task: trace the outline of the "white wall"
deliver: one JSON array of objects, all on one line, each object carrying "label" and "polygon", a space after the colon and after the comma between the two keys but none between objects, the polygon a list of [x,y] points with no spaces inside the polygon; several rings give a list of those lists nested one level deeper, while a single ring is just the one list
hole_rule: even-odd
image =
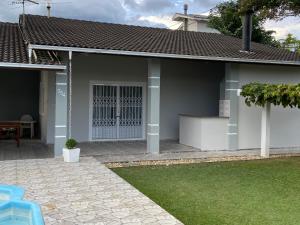
[{"label": "white wall", "polygon": [[197,31],[200,32],[215,33],[220,33],[218,30],[208,27],[207,22],[198,22],[197,25]]},{"label": "white wall", "polygon": [[[217,29],[211,28],[208,26],[208,22],[204,21],[201,21],[190,19],[188,21],[188,31],[200,32],[213,33],[220,33]],[[182,25],[177,29],[181,30],[184,30],[184,23],[182,23]]]},{"label": "white wall", "polygon": [[[162,60],[161,87],[161,139],[178,139],[179,133],[179,119],[178,114],[184,113],[205,116],[218,116],[219,83],[224,74],[224,64],[195,61],[171,60]],[[82,55],[75,54],[73,60],[73,83],[72,136],[81,142],[88,141],[89,131],[89,84],[91,80],[96,81],[110,81],[147,82],[147,61],[145,58],[103,55]]]},{"label": "white wall", "polygon": [[[271,115],[271,147],[300,147],[300,110],[280,107],[276,107],[272,106]],[[249,65],[240,65],[240,70],[239,68],[241,86],[248,83],[253,82],[276,83],[300,83],[300,71],[299,67],[275,66]],[[244,102],[244,98],[241,96],[239,107],[239,145],[240,149],[256,148],[260,148],[260,137],[261,113],[262,109],[258,107],[247,107]]]},{"label": "white wall", "polygon": [[47,113],[48,107],[48,74],[46,71],[42,71],[44,72],[41,72],[40,87],[40,93],[39,98],[40,102],[39,105],[39,110],[40,124],[41,138],[42,142],[47,143],[47,131],[48,131],[47,127],[47,123],[48,111]]},{"label": "white wall", "polygon": [[41,82],[44,87],[43,89],[44,93],[43,94],[44,100],[39,102],[44,104],[44,109],[42,115],[40,111],[41,131],[41,140],[46,144],[53,144],[54,142],[54,135],[55,113],[55,72],[43,71],[41,74]]}]

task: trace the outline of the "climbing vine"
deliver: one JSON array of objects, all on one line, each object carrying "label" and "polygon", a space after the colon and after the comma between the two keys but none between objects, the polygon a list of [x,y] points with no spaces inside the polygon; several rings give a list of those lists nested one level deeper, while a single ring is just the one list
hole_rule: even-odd
[{"label": "climbing vine", "polygon": [[253,104],[259,106],[264,107],[267,102],[276,106],[282,105],[284,108],[289,107],[296,107],[300,108],[300,84],[290,85],[292,84],[274,84],[254,83],[250,83],[243,86],[242,89],[241,96],[245,97],[245,102],[249,107]]}]

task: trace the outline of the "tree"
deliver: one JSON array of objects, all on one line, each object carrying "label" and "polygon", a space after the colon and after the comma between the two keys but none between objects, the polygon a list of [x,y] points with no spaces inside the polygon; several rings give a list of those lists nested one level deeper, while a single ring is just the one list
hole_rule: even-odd
[{"label": "tree", "polygon": [[[239,38],[242,38],[242,33],[243,27],[242,20],[240,12],[240,6],[239,2],[231,0],[231,1],[226,2],[218,4],[210,13],[209,18],[209,26],[218,30],[223,34],[228,35]],[[255,14],[253,17],[253,28],[252,41],[273,46],[278,47],[280,46],[278,40],[277,42],[273,36],[274,31],[269,31],[265,30],[263,26],[264,20]]]},{"label": "tree", "polygon": [[294,35],[290,34],[288,34],[286,38],[281,44],[282,47],[291,51],[295,51],[300,53],[300,40],[297,39]]},{"label": "tree", "polygon": [[300,0],[238,0],[240,5],[240,12],[243,13],[250,9],[253,9],[258,12],[260,17],[264,19],[281,19],[288,16],[296,16],[300,15]]},{"label": "tree", "polygon": [[278,106],[288,107],[293,108],[295,107],[300,108],[300,84],[269,84],[253,83],[243,85],[241,95],[245,98],[245,102],[247,106],[255,105],[261,107],[263,107],[261,125],[261,156],[269,158],[270,136],[270,121],[271,105]]}]

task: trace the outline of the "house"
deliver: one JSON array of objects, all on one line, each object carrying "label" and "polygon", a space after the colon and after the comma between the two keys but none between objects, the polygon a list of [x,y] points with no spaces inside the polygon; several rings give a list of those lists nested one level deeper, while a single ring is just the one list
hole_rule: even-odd
[{"label": "house", "polygon": [[175,14],[172,19],[174,21],[181,22],[180,26],[176,29],[181,30],[198,32],[215,33],[220,33],[219,31],[215,29],[208,26],[208,22],[209,22],[208,16],[204,15],[196,14],[188,14],[188,4],[185,4],[184,7],[184,13],[175,13]]},{"label": "house", "polygon": [[203,32],[212,33],[220,33],[219,31],[215,29],[208,26],[208,16],[204,15],[192,14],[188,14],[176,13],[171,20],[181,22],[183,23],[178,27],[178,30],[184,30],[185,22],[186,20],[187,27],[187,31]]},{"label": "house", "polygon": [[[0,120],[16,120],[20,112],[30,112],[39,121],[41,140],[48,144],[54,144],[55,156],[61,155],[63,145],[68,137],[73,137],[80,142],[122,140],[146,140],[148,153],[160,153],[159,141],[166,139],[179,140],[179,115],[183,114],[203,118],[219,118],[220,114],[226,116],[226,128],[223,134],[226,138],[224,149],[230,150],[260,148],[260,108],[250,108],[245,105],[243,98],[238,95],[238,91],[246,82],[295,83],[300,82],[300,56],[296,53],[255,43],[251,43],[251,51],[244,51],[242,40],[220,34],[174,30],[105,23],[32,15],[25,15],[25,24],[20,16],[20,24],[0,23],[0,97],[2,105],[0,109]],[[275,106],[272,110],[272,124],[271,147],[299,147],[300,111],[296,109],[284,109]],[[215,134],[210,131],[206,134],[213,141]],[[224,105],[229,108],[224,114]]]}]

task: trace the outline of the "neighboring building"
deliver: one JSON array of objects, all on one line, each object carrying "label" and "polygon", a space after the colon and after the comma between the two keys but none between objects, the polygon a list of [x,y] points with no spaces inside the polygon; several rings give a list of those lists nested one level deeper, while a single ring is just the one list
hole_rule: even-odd
[{"label": "neighboring building", "polygon": [[[205,126],[205,141],[215,141],[215,129],[223,138],[225,150],[260,148],[260,128],[261,108],[247,107],[242,97],[237,96],[242,85],[252,82],[287,83],[300,83],[300,58],[298,54],[252,42],[251,52],[242,50],[242,40],[232,37],[214,33],[191,32],[95,22],[31,15],[25,15],[26,25],[22,27],[22,17],[19,24],[0,23],[0,95],[1,101],[0,120],[14,120],[30,106],[31,114],[38,115],[35,119],[39,122],[41,138],[47,144],[55,143],[55,156],[61,155],[64,144],[68,137],[72,137],[81,142],[100,141],[146,140],[148,153],[160,153],[159,140],[170,139],[178,140],[180,134],[179,120],[181,113],[191,117],[212,118]],[[300,110],[272,107],[271,147],[300,147]],[[186,136],[194,134],[199,131],[186,130]],[[222,127],[218,127],[218,120],[222,120]],[[36,91],[30,95],[27,88]]]},{"label": "neighboring building", "polygon": [[184,30],[185,22],[186,19],[187,21],[187,30],[190,31],[202,32],[213,33],[220,33],[218,30],[211,28],[208,26],[208,17],[204,15],[188,14],[176,13],[173,17],[173,21],[178,21],[183,23],[179,26],[178,30]]}]

